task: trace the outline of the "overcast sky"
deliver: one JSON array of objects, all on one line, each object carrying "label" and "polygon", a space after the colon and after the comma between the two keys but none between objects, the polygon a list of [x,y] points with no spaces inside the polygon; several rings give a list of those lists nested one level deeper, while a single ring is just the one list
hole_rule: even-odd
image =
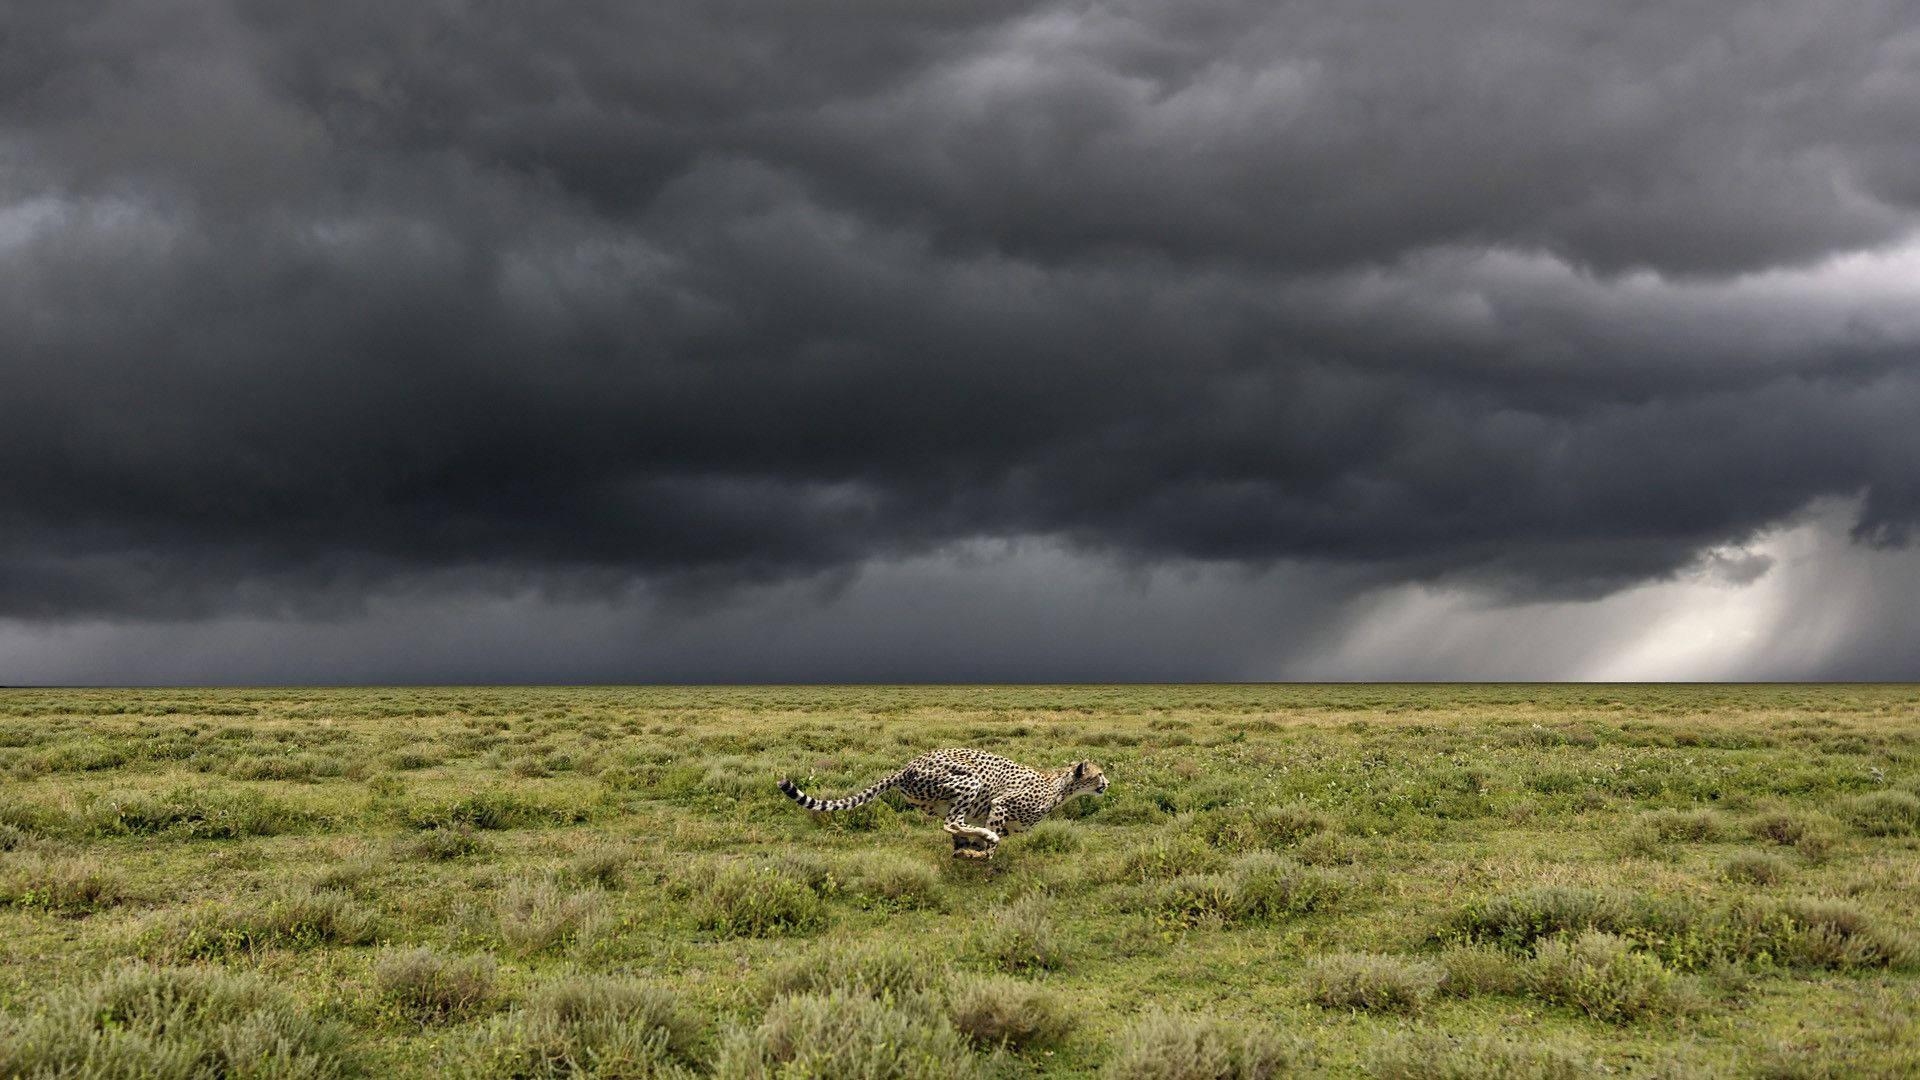
[{"label": "overcast sky", "polygon": [[1585,2],[702,0],[552,4],[25,0],[0,6],[0,683],[1391,678],[1920,678],[1920,63],[1920,11],[1906,0],[1618,5]]}]

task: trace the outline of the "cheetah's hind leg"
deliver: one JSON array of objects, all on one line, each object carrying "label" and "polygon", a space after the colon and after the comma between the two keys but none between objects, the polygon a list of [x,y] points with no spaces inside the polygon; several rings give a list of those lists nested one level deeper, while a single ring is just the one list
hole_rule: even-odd
[{"label": "cheetah's hind leg", "polygon": [[991,859],[997,847],[997,839],[993,840],[973,832],[953,831],[953,857],[972,859]]}]

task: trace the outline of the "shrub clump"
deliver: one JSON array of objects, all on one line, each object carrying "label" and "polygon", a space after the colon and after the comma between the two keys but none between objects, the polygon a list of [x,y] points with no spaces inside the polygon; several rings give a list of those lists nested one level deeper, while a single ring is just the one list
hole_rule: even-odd
[{"label": "shrub clump", "polygon": [[923,861],[896,855],[871,857],[860,864],[853,886],[854,891],[871,904],[900,910],[933,910],[941,907],[943,898],[940,875]]},{"label": "shrub clump", "polygon": [[1773,885],[1785,880],[1791,873],[1791,865],[1779,856],[1766,851],[1748,851],[1735,854],[1723,863],[1721,869],[1722,876],[1732,881],[1756,885]]},{"label": "shrub clump", "polygon": [[1131,850],[1123,858],[1120,869],[1122,880],[1149,882],[1196,874],[1214,873],[1224,868],[1224,860],[1218,852],[1199,837],[1190,835],[1163,835]]},{"label": "shrub clump", "polygon": [[1013,902],[990,909],[977,921],[972,943],[973,951],[998,968],[1005,971],[1056,970],[1066,967],[1073,957],[1066,939],[1056,930],[1050,916],[1050,903],[1040,895],[1030,894]]},{"label": "shrub clump", "polygon": [[1038,853],[1071,854],[1083,851],[1085,844],[1083,833],[1074,826],[1064,821],[1049,819],[1042,821],[1026,834],[1021,845],[1024,849]]},{"label": "shrub clump", "polygon": [[1841,816],[1863,834],[1871,836],[1906,836],[1920,833],[1920,796],[1900,790],[1874,792],[1854,797],[1842,807]]},{"label": "shrub clump", "polygon": [[1322,871],[1305,867],[1277,855],[1257,852],[1242,857],[1234,862],[1230,875],[1235,892],[1235,918],[1257,921],[1273,921],[1332,908],[1346,896],[1347,888],[1344,879]]},{"label": "shrub clump", "polygon": [[1650,829],[1661,842],[1713,842],[1722,838],[1724,833],[1721,820],[1715,812],[1705,809],[1693,810],[1661,809],[1641,815],[1640,823]]},{"label": "shrub clump", "polygon": [[34,1015],[0,1014],[0,1076],[220,1077],[277,1076],[324,1080],[358,1073],[347,1032],[336,1024],[316,1020],[297,1009],[288,996],[259,980],[206,969],[177,969],[136,965],[112,971],[94,983],[58,994]]},{"label": "shrub clump", "polygon": [[868,996],[901,998],[930,990],[945,965],[929,961],[927,954],[892,942],[873,942],[850,946],[834,943],[781,962],[772,969],[765,984],[767,999],[794,993],[824,993],[837,991]]},{"label": "shrub clump", "polygon": [[1845,969],[1879,967],[1903,969],[1920,963],[1920,941],[1845,902],[1745,900],[1710,909],[1681,901],[1552,886],[1473,901],[1455,915],[1440,936],[1524,949],[1544,939],[1594,930],[1633,941],[1675,969],[1695,971],[1723,963]]},{"label": "shrub clump", "polygon": [[1458,1038],[1435,1032],[1411,1035],[1378,1051],[1367,1063],[1367,1072],[1377,1080],[1583,1080],[1600,1074],[1597,1068],[1584,1056],[1552,1047],[1495,1038]]},{"label": "shrub clump", "polygon": [[772,937],[807,934],[819,930],[827,921],[827,911],[818,891],[832,886],[831,876],[826,876],[817,886],[775,864],[731,865],[720,870],[698,898],[694,911],[698,927],[723,937]]},{"label": "shrub clump", "polygon": [[395,808],[402,822],[415,829],[455,828],[464,825],[477,829],[492,830],[574,824],[588,820],[588,811],[581,807],[535,803],[503,790],[470,793],[444,802],[403,804]]},{"label": "shrub clump", "polygon": [[1033,1045],[1059,1044],[1075,1026],[1074,1017],[1066,1011],[1055,995],[1035,983],[996,975],[966,979],[953,988],[948,995],[948,1014],[955,1027],[975,1045],[984,1048],[999,1046],[1021,1048]]},{"label": "shrub clump", "polygon": [[571,1080],[582,1077],[691,1077],[702,1056],[702,1022],[669,989],[621,978],[571,975],[542,987],[521,1007],[487,1025],[459,1049],[450,1071],[459,1076],[524,1078],[528,1080]]},{"label": "shrub clump", "polygon": [[1443,974],[1438,988],[1444,995],[1466,997],[1481,994],[1513,994],[1523,990],[1523,970],[1513,956],[1504,950],[1488,945],[1469,944],[1446,949],[1438,957]]},{"label": "shrub clump", "polygon": [[1490,942],[1511,948],[1526,948],[1542,938],[1592,929],[1618,931],[1633,921],[1630,916],[1631,898],[1619,894],[1566,886],[1547,886],[1487,897],[1470,902],[1450,920],[1448,931],[1469,941]]},{"label": "shrub clump", "polygon": [[1146,895],[1148,907],[1162,925],[1215,928],[1226,925],[1236,913],[1238,899],[1233,880],[1227,874],[1190,874],[1166,881],[1150,888]]},{"label": "shrub clump", "polygon": [[65,915],[82,915],[112,907],[130,899],[130,892],[121,876],[94,859],[82,857],[44,857],[24,858],[17,856],[15,861],[0,869],[0,906],[14,906]]},{"label": "shrub clump", "polygon": [[737,1028],[724,1040],[714,1070],[719,1080],[965,1080],[984,1075],[983,1064],[947,1017],[937,1012],[838,990],[829,994],[790,994],[775,1001],[757,1026]]},{"label": "shrub clump", "polygon": [[597,890],[566,892],[550,882],[521,880],[510,883],[495,900],[492,911],[493,926],[497,937],[508,948],[524,953],[534,953],[564,948],[596,937],[605,922],[605,896]]},{"label": "shrub clump", "polygon": [[184,957],[211,957],[272,947],[311,948],[326,945],[362,945],[376,940],[379,928],[377,916],[356,904],[348,894],[332,890],[290,887],[244,903],[207,905],[182,920],[169,923],[159,930],[155,944],[159,953]]},{"label": "shrub clump", "polygon": [[223,789],[178,789],[163,795],[151,793],[105,795],[88,802],[79,813],[81,830],[92,837],[165,834],[192,839],[227,839],[251,836],[269,836],[304,830],[322,819],[252,791]]},{"label": "shrub clump", "polygon": [[1849,970],[1873,968],[1911,970],[1920,965],[1920,939],[1910,932],[1886,925],[1855,906],[1839,901],[1789,901],[1773,909],[1785,916],[1789,928],[1775,947],[1777,954],[1787,962],[1822,969]]},{"label": "shrub clump", "polygon": [[1324,872],[1304,866],[1269,852],[1255,852],[1238,859],[1228,873],[1185,875],[1150,888],[1146,904],[1162,921],[1188,927],[1231,924],[1237,922],[1274,922],[1330,907],[1345,894],[1345,882]]},{"label": "shrub clump", "polygon": [[1572,1007],[1598,1020],[1620,1023],[1690,1011],[1688,988],[1655,957],[1633,950],[1625,939],[1598,930],[1539,942],[1525,976],[1526,988],[1544,1000]]},{"label": "shrub clump", "polygon": [[493,849],[470,825],[457,825],[436,827],[420,833],[401,847],[404,853],[416,858],[437,861],[446,861],[491,853]]},{"label": "shrub clump", "polygon": [[1310,836],[1327,830],[1331,823],[1325,814],[1305,804],[1295,803],[1244,809],[1215,811],[1200,816],[1195,822],[1195,832],[1209,844],[1234,850],[1292,846]]},{"label": "shrub clump", "polygon": [[625,872],[633,857],[630,849],[620,844],[604,842],[594,844],[579,852],[568,862],[565,873],[568,879],[578,883],[617,889],[624,881]]},{"label": "shrub clump", "polygon": [[1234,1024],[1211,1018],[1155,1012],[1146,1015],[1130,1026],[1122,1035],[1102,1074],[1107,1080],[1271,1080],[1291,1073],[1305,1058],[1299,1043],[1267,1030]]},{"label": "shrub clump", "polygon": [[1385,954],[1345,953],[1318,958],[1306,968],[1305,983],[1309,999],[1322,1007],[1384,1012],[1418,1012],[1431,1000],[1442,981],[1444,971],[1432,963],[1409,960]]},{"label": "shrub clump", "polygon": [[1792,813],[1778,812],[1761,816],[1749,824],[1750,831],[1757,838],[1782,846],[1791,846],[1799,842],[1813,830],[1812,824],[1804,817]]},{"label": "shrub clump", "polygon": [[405,1015],[421,1023],[440,1023],[460,1019],[482,1010],[494,1000],[497,965],[489,955],[457,957],[424,947],[386,953],[379,959],[373,972],[381,997],[398,1008]]}]

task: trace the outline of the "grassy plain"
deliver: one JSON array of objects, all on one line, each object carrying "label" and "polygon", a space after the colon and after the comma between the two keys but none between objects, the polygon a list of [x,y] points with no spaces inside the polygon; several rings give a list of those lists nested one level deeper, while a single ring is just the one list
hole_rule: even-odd
[{"label": "grassy plain", "polygon": [[[1280,1076],[1920,1076],[1920,689],[1912,686],[1241,686],[0,690],[0,1076],[1104,1076],[1120,1080]],[[977,745],[1042,767],[1091,757],[1112,777],[1109,795],[1076,803],[984,864],[954,860],[936,822],[887,803],[815,820],[778,794],[780,775],[823,797],[854,791],[923,749]]]}]

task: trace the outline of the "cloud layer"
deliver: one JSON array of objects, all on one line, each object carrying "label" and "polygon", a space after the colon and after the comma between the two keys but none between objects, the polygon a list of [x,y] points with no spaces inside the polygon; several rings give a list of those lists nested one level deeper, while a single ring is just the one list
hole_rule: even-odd
[{"label": "cloud layer", "polygon": [[[1684,578],[1715,550],[1752,544],[1813,512],[1869,552],[1907,541],[1920,501],[1920,19],[1902,3],[1692,5],[1627,12],[1586,4],[1158,3],[687,2],[485,5],[97,2],[13,5],[0,23],[0,617],[25,627],[363,618],[382,603],[428,612],[521,599],[559,611],[612,597],[718,619],[787,589],[895,581],[862,628],[911,620],[899,597],[943,595],[925,624],[966,609],[936,584],[985,549],[1008,564],[996,581],[1078,583],[1093,598],[1103,574],[1166,575],[1153,611],[1202,613],[1254,578],[1311,623],[1237,622],[1228,665],[1191,662],[1194,676],[1288,669],[1294,635],[1319,631],[1322,667],[1344,670],[1332,634],[1400,588],[1526,604],[1582,603]],[[847,624],[812,669],[853,671],[872,635]],[[903,673],[999,671],[977,644],[942,667],[933,643]],[[1108,678],[1163,650],[1156,636],[1118,637]],[[680,666],[737,678],[720,637]],[[1043,654],[1030,670],[1103,672]]]}]

